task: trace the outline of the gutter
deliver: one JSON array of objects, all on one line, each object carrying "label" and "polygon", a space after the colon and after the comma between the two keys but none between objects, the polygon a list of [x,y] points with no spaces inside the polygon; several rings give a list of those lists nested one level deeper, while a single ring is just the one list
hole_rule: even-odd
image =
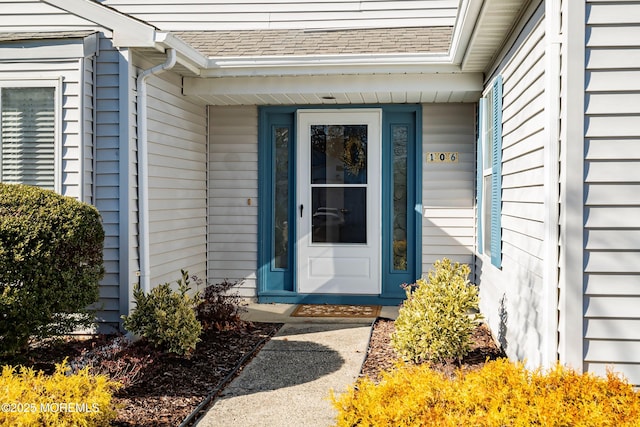
[{"label": "gutter", "polygon": [[155,39],[157,49],[164,51],[166,49],[172,49],[176,50],[178,57],[177,61],[195,75],[200,75],[202,70],[207,67],[208,61],[201,53],[178,37],[169,32],[156,32]]},{"label": "gutter", "polygon": [[297,55],[240,57],[209,57],[205,69],[202,70],[201,77],[210,77],[275,76],[328,75],[384,73],[423,73],[428,72],[439,73],[453,73],[460,72],[460,65],[452,64],[450,53],[421,53],[415,54],[401,53],[396,54],[306,55],[302,56]]},{"label": "gutter", "polygon": [[169,70],[175,66],[177,59],[175,48],[168,48],[167,53],[167,60],[163,63],[142,71],[138,75],[136,84],[137,94],[137,124],[138,168],[138,219],[139,229],[138,233],[139,247],[140,282],[142,290],[147,294],[150,290],[149,224],[149,208],[148,193],[149,189],[148,178],[148,145],[147,122],[147,79],[151,76]]},{"label": "gutter", "polygon": [[547,170],[544,181],[544,203],[545,207],[544,228],[544,254],[543,277],[544,294],[543,306],[544,330],[545,341],[542,347],[542,361],[545,366],[552,367],[558,360],[559,345],[558,341],[559,279],[559,258],[560,172],[559,164],[560,160],[561,76],[561,7],[560,0],[547,0],[545,4],[546,63],[545,78],[547,114],[547,137],[548,143],[545,152],[544,163]]}]

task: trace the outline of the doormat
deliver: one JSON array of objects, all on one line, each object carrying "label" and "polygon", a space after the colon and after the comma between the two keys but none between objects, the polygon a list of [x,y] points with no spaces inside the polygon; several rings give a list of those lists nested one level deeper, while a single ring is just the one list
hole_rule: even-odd
[{"label": "doormat", "polygon": [[356,318],[377,318],[382,307],[375,305],[353,305],[305,304],[299,304],[290,316],[292,317],[333,317]]}]

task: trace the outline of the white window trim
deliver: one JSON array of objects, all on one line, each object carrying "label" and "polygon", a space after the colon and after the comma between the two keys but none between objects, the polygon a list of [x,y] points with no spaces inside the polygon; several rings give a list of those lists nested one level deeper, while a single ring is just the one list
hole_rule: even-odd
[{"label": "white window trim", "polygon": [[482,206],[480,207],[482,226],[482,240],[483,244],[482,251],[483,257],[491,258],[491,206],[489,201],[491,196],[491,189],[485,185],[487,178],[491,179],[492,173],[492,136],[493,132],[492,105],[493,80],[483,94],[484,102],[483,115],[480,119],[482,122],[482,135],[480,136],[482,147],[482,180],[481,184],[482,190]]},{"label": "white window trim", "polygon": [[0,90],[6,88],[54,87],[54,191],[59,194],[62,194],[62,145],[63,141],[62,134],[62,101],[63,97],[62,92],[62,76],[56,79],[46,78],[7,78],[3,77],[0,81]]}]

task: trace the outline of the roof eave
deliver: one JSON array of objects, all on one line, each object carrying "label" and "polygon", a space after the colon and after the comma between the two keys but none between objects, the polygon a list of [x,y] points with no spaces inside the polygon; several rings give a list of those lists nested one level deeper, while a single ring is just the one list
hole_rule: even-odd
[{"label": "roof eave", "polygon": [[459,10],[454,28],[450,48],[451,61],[456,64],[462,63],[475,28],[483,5],[483,1],[460,0]]}]

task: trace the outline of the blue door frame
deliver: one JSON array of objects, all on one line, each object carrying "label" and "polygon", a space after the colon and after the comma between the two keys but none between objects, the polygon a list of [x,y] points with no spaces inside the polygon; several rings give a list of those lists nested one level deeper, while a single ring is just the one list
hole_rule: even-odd
[{"label": "blue door frame", "polygon": [[[402,283],[413,283],[421,274],[421,233],[422,215],[421,202],[422,182],[421,165],[422,151],[421,130],[421,105],[403,104],[399,105],[378,105],[261,107],[259,111],[259,142],[258,146],[259,174],[258,264],[257,269],[258,301],[262,303],[276,302],[287,303],[374,304],[397,305],[405,298]],[[382,211],[381,295],[318,294],[302,294],[297,292],[295,268],[296,242],[295,216],[296,174],[296,111],[307,108],[325,108],[338,109],[361,108],[379,108],[383,109],[382,124]],[[399,177],[394,171],[394,150],[406,150],[406,183],[407,187],[406,208],[406,259],[398,260],[399,242],[394,243],[394,183]],[[398,134],[407,144],[401,146],[394,142]],[[289,161],[283,161],[285,154]]]}]

